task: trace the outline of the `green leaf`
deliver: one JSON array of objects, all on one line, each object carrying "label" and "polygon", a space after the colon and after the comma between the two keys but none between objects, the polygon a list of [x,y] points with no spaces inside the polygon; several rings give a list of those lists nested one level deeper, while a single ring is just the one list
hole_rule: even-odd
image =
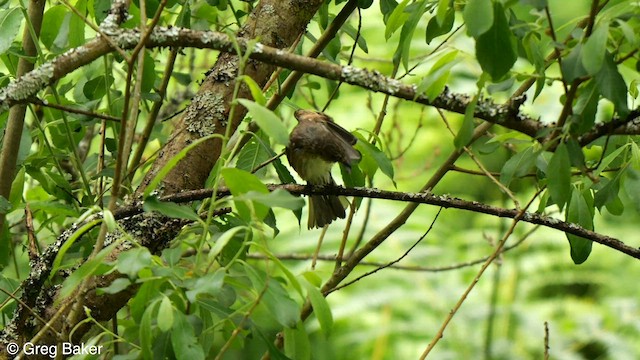
[{"label": "green leaf", "polygon": [[449,6],[451,1],[449,0],[439,0],[435,18],[436,18],[437,22],[440,26],[444,24],[446,20],[445,19],[448,13],[452,11],[453,11],[453,7]]},{"label": "green leaf", "polygon": [[134,278],[138,276],[139,271],[145,268],[150,266],[152,263],[152,256],[148,249],[144,247],[137,247],[122,253],[118,258],[116,268],[120,273],[128,275],[130,278]]},{"label": "green leaf", "polygon": [[205,359],[204,351],[201,345],[199,344],[198,339],[195,335],[195,330],[184,314],[179,311],[175,311],[174,325],[171,334],[171,343],[177,360],[185,359],[183,360],[198,360]]},{"label": "green leaf", "polygon": [[144,65],[142,71],[142,79],[141,88],[142,92],[147,94],[147,96],[154,95],[158,95],[153,92],[155,84],[158,79],[158,75],[155,70],[155,60],[151,52],[148,51],[144,53]]},{"label": "green leaf", "polygon": [[243,226],[239,226],[230,229],[226,231],[215,240],[214,246],[210,250],[208,254],[208,258],[211,262],[217,257],[231,240],[236,237],[237,234],[241,231],[247,231],[248,229]]},{"label": "green leaf", "polygon": [[357,44],[358,46],[363,52],[368,53],[368,47],[365,39],[361,31],[358,37],[357,35],[357,31],[354,27],[347,23],[342,26],[342,30],[350,37],[355,40],[357,36]]},{"label": "green leaf", "polygon": [[[85,44],[85,26],[84,19],[80,17],[73,13],[69,22],[69,47],[77,47]],[[77,0],[74,6],[77,11],[85,17],[87,13],[87,0]]]},{"label": "green leaf", "polygon": [[269,338],[269,339],[261,332],[259,328],[255,327],[255,332],[259,334],[260,338],[261,338],[268,349],[269,354],[271,359],[278,360],[292,360],[292,359],[288,357],[279,350],[273,343],[273,339]]},{"label": "green leaf", "polygon": [[492,1],[486,0],[469,0],[466,5],[463,11],[463,18],[469,35],[477,39],[480,36],[488,31],[494,24],[494,10],[492,6]]},{"label": "green leaf", "polygon": [[[595,194],[594,199],[594,206],[599,209],[609,204],[613,204],[614,212],[617,208],[618,204],[620,200],[619,196],[620,184],[622,176],[626,171],[627,167],[626,167],[615,173],[617,174],[611,179],[600,177],[601,181],[598,185],[598,189]],[[621,215],[618,213],[612,213],[615,215]]]},{"label": "green leaf", "polygon": [[513,155],[504,165],[501,171],[500,181],[506,186],[509,186],[513,180],[528,173],[536,160],[538,152],[534,150],[533,146],[531,146]]},{"label": "green leaf", "polygon": [[165,332],[169,330],[173,327],[174,319],[174,309],[170,299],[166,296],[163,296],[159,306],[157,318],[157,323],[158,327],[161,331]]},{"label": "green leaf", "polygon": [[156,305],[159,302],[156,302],[145,308],[144,312],[142,316],[139,328],[140,348],[141,346],[142,357],[145,359],[152,359],[153,336],[152,325],[153,315],[156,310]]},{"label": "green leaf", "polygon": [[454,144],[458,150],[460,149],[468,144],[471,140],[473,134],[474,128],[474,115],[475,109],[477,105],[478,99],[478,94],[476,94],[469,105],[466,107],[462,125],[456,136],[454,140]]},{"label": "green leaf", "polygon": [[571,51],[567,57],[563,60],[561,69],[564,80],[568,83],[572,82],[576,79],[587,75],[587,72],[582,63],[582,59],[583,45],[579,42]]},{"label": "green leaf", "polygon": [[225,274],[225,270],[221,268],[216,271],[212,273],[208,273],[203,276],[198,277],[193,285],[190,290],[186,291],[186,295],[190,302],[194,303],[198,300],[198,296],[202,294],[207,294],[211,296],[217,296],[221,290],[224,282]]},{"label": "green leaf", "polygon": [[358,0],[357,3],[359,8],[363,9],[367,9],[368,8],[372,5],[373,1],[374,0]]},{"label": "green leaf", "polygon": [[[476,38],[476,57],[482,69],[492,77],[493,81],[497,81],[507,74],[515,62],[517,58],[515,39],[509,27],[508,21],[501,3],[497,2],[493,4],[495,20],[493,26]],[[475,16],[480,16],[476,13]]]},{"label": "green leaf", "polygon": [[319,289],[310,283],[304,280],[304,284],[310,301],[321,328],[325,335],[329,336],[331,332],[333,324],[333,319],[330,307],[326,299],[322,294]]},{"label": "green leaf", "polygon": [[607,40],[609,31],[609,22],[601,22],[596,27],[592,34],[587,40],[583,48],[581,60],[584,67],[588,74],[593,75],[599,72],[603,65],[606,51]]},{"label": "green leaf", "polygon": [[99,295],[100,294],[105,293],[108,294],[115,294],[119,292],[124,290],[132,284],[131,280],[127,278],[117,278],[109,284],[109,286],[102,288],[97,289]]},{"label": "green leaf", "polygon": [[412,39],[419,21],[424,14],[428,2],[425,0],[424,1],[418,2],[411,5],[413,7],[407,20],[402,26],[401,33],[397,48],[393,57],[393,63],[396,64],[402,63],[405,69],[409,70],[409,62]]},{"label": "green leaf", "polygon": [[615,19],[616,24],[618,25],[624,36],[626,41],[633,47],[637,47],[639,43],[639,39],[637,35],[635,30],[626,22],[621,20],[622,19]]},{"label": "green leaf", "polygon": [[391,162],[384,152],[383,152],[375,146],[371,144],[360,134],[356,133],[355,135],[359,140],[354,147],[362,153],[362,159],[359,165],[367,176],[372,177],[379,168],[390,180],[394,181],[394,170]]},{"label": "green leaf", "polygon": [[[94,275],[103,274],[114,268],[113,266],[105,263],[105,259],[114,249],[117,245],[117,242],[103,249],[93,258],[88,260],[84,263],[76,270],[72,272],[72,274],[65,279],[59,292],[59,297],[56,298],[56,303],[70,296],[83,281],[89,277]],[[51,276],[57,273],[59,267],[55,267],[51,274]]]},{"label": "green leaf", "polygon": [[595,76],[597,87],[602,96],[611,101],[614,105],[616,110],[621,117],[624,118],[629,114],[629,109],[627,103],[627,87],[623,78],[619,72],[612,54],[606,53],[604,63],[600,71]]},{"label": "green leaf", "polygon": [[424,93],[430,101],[434,101],[435,98],[443,92],[449,77],[450,69],[460,61],[457,57],[459,51],[452,51],[445,54],[434,64],[427,75],[418,86],[416,92],[417,94]]},{"label": "green leaf", "polygon": [[[566,211],[566,222],[577,224],[586,229],[593,230],[593,213],[590,209],[588,204],[585,198],[578,189],[574,187],[569,205]],[[575,264],[581,264],[587,259],[591,252],[592,246],[592,242],[583,238],[572,234],[566,233],[566,235],[570,244],[570,255]]]},{"label": "green leaf", "polygon": [[243,75],[239,78],[246,83],[251,93],[254,102],[263,107],[266,103],[266,99],[262,91],[262,88],[250,77],[246,75]]},{"label": "green leaf", "polygon": [[589,80],[584,87],[580,88],[578,97],[575,105],[573,111],[574,116],[571,118],[572,128],[571,126],[572,133],[578,134],[582,134],[592,129],[594,124],[598,106],[599,96],[600,95],[597,89],[595,81]]},{"label": "green leaf", "polygon": [[635,142],[631,142],[632,155],[631,160],[631,164],[633,168],[637,170],[640,169],[640,149],[636,143]]},{"label": "green leaf", "polygon": [[598,167],[594,172],[594,176],[600,176],[601,173],[609,167],[609,165],[621,155],[623,151],[627,150],[628,144],[628,143],[623,146],[620,147],[612,152],[603,159]]},{"label": "green leaf", "polygon": [[[61,247],[53,261],[52,270],[49,277],[51,278],[58,271],[66,253],[75,242],[77,240],[83,235],[95,226],[102,222],[100,220],[95,220],[85,224],[74,232],[64,243]],[[87,265],[88,261],[81,266],[82,267],[86,266],[88,267],[91,265]],[[94,270],[93,268],[86,271],[90,272]],[[103,249],[101,252],[105,250]]]},{"label": "green leaf", "polygon": [[277,115],[265,107],[249,100],[245,99],[238,99],[239,103],[248,109],[249,113],[263,131],[277,143],[286,146],[289,138],[287,130],[282,121]]},{"label": "green leaf", "polygon": [[271,208],[278,207],[293,210],[299,209],[303,207],[305,203],[303,199],[293,195],[283,189],[277,189],[268,193],[255,192],[251,191],[243,195],[235,197],[236,200],[247,200],[256,201],[265,205]]},{"label": "green leaf", "polygon": [[409,1],[410,0],[405,0],[394,8],[386,23],[385,32],[385,39],[388,40],[393,34],[398,29],[405,23],[409,16],[405,11],[405,9]]},{"label": "green leaf", "polygon": [[106,225],[109,232],[113,232],[117,228],[117,224],[115,218],[113,214],[110,210],[104,208],[103,213],[103,220]]},{"label": "green leaf", "polygon": [[191,7],[190,2],[184,2],[181,4],[183,4],[182,8],[175,21],[175,26],[185,28],[191,28]]},{"label": "green leaf", "polygon": [[568,150],[565,144],[561,143],[557,148],[550,161],[547,168],[546,175],[548,180],[547,185],[551,196],[554,202],[555,202],[561,210],[565,203],[570,199],[571,191],[571,164]]},{"label": "green leaf", "polygon": [[[269,192],[266,186],[254,175],[242,170],[233,168],[224,168],[221,172],[226,184],[229,188],[234,197],[248,193],[250,191],[254,191],[265,194]],[[234,202],[239,213],[243,218],[248,220],[251,219],[251,210],[243,200],[238,200]],[[253,206],[256,216],[259,220],[264,219],[270,208],[261,203],[253,202]]]},{"label": "green leaf", "polygon": [[455,12],[453,8],[449,8],[445,14],[442,23],[439,22],[437,17],[433,17],[430,19],[426,29],[426,43],[429,44],[435,38],[442,35],[446,34],[452,30],[455,17]]},{"label": "green leaf", "polygon": [[290,298],[288,293],[284,288],[281,283],[274,278],[269,278],[268,281],[264,281],[268,275],[261,271],[245,263],[244,269],[252,284],[253,289],[257,292],[262,292],[266,285],[267,288],[263,295],[260,305],[264,305],[269,311],[270,315],[274,317],[280,325],[292,328],[298,323],[300,306]]},{"label": "green leaf", "polygon": [[145,198],[143,204],[143,210],[147,212],[155,211],[163,215],[173,218],[186,219],[188,220],[199,221],[200,217],[196,214],[194,210],[188,206],[180,205],[176,204],[176,203],[159,201],[157,197],[153,196],[148,196],[150,197]]},{"label": "green leaf", "polygon": [[272,253],[266,247],[256,244],[253,245],[262,250],[262,253],[266,255],[271,261],[273,261],[284,274],[287,279],[289,283],[297,292],[301,297],[302,300],[304,300],[304,295],[300,283],[287,266],[285,266],[283,262]]},{"label": "green leaf", "polygon": [[536,86],[532,100],[535,100],[543,89],[545,84],[545,59],[541,47],[539,38],[536,33],[528,33],[523,39],[522,44],[528,59],[535,67],[535,74],[538,76],[536,80]]},{"label": "green leaf", "polygon": [[[262,130],[255,134],[251,134],[252,136],[248,143],[243,147],[238,155],[238,158],[236,163],[236,167],[245,171],[252,172],[255,168],[275,155],[273,151],[269,146],[268,138]],[[266,167],[264,167],[255,173],[259,176],[264,176],[266,173]]]},{"label": "green leaf", "polygon": [[4,197],[0,195],[0,214],[6,214],[10,212],[12,208],[12,204]]},{"label": "green leaf", "polygon": [[387,15],[391,13],[398,5],[398,3],[394,0],[380,0],[379,2],[381,14],[385,15],[385,23],[387,19]]},{"label": "green leaf", "polygon": [[0,12],[0,54],[6,52],[11,46],[11,45],[18,34],[23,18],[23,14],[19,7],[15,7],[10,9]]},{"label": "green leaf", "polygon": [[301,322],[294,328],[284,328],[284,340],[285,345],[284,349],[285,355],[293,359],[299,360],[306,360],[311,359],[311,347],[309,337],[303,324]]}]

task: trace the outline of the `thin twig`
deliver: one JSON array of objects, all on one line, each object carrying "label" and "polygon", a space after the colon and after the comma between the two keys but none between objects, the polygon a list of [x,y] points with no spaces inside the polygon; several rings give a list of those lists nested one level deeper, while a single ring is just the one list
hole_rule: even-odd
[{"label": "thin twig", "polygon": [[461,296],[453,308],[448,314],[440,328],[420,357],[419,360],[424,360],[442,337],[443,337],[445,330],[470,293],[475,287],[486,270],[499,255],[506,242],[515,229],[516,226],[526,213],[526,211],[536,198],[538,194],[535,194],[524,208],[520,210],[513,220],[511,225],[495,248],[493,252],[485,262],[475,277]]},{"label": "thin twig", "polygon": [[549,349],[550,351],[549,342],[549,330],[548,323],[546,320],[544,323],[544,360],[548,360],[549,358]]},{"label": "thin twig", "polygon": [[431,223],[429,227],[421,237],[416,241],[398,258],[363,274],[352,280],[334,288],[324,294],[326,295],[351,285],[359,281],[364,278],[374,274],[384,269],[391,267],[399,262],[407,256],[427,235],[431,231],[441,212],[443,208],[440,208]]}]

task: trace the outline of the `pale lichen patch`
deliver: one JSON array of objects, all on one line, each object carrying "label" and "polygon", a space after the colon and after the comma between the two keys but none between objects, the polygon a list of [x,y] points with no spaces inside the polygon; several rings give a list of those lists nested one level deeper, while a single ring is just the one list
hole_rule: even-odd
[{"label": "pale lichen patch", "polygon": [[219,121],[224,127],[225,117],[224,115],[225,111],[224,101],[221,95],[209,91],[205,91],[194,96],[191,105],[187,108],[185,116],[185,121],[187,125],[187,130],[193,133],[196,133],[202,137],[214,134]]},{"label": "pale lichen patch", "polygon": [[376,70],[370,71],[363,69],[356,68],[352,66],[345,66],[342,70],[342,77],[347,82],[353,84],[357,84],[368,88],[374,91],[381,92],[393,95],[397,93],[404,85],[402,82],[395,79],[388,78]]}]

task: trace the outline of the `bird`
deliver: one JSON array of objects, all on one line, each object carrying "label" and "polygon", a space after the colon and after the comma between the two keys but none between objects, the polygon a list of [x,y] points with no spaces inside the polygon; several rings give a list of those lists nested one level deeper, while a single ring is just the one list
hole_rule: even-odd
[{"label": "bird", "polygon": [[[340,126],[329,116],[322,112],[300,109],[293,112],[298,123],[290,133],[289,142],[285,150],[289,163],[302,179],[310,185],[336,185],[331,175],[331,167],[337,162],[343,164],[349,173],[353,164],[361,160],[361,153],[353,147],[358,140],[355,136]],[[311,195],[309,198],[308,229],[316,228],[322,228],[338,218],[345,218],[345,206],[337,195]]]}]

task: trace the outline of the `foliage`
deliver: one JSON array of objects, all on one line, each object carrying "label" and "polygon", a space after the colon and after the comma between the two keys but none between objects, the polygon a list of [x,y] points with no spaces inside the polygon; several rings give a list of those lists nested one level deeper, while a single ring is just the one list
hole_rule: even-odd
[{"label": "foliage", "polygon": [[[88,322],[97,324],[84,341],[105,345],[108,358],[259,358],[267,352],[273,359],[417,359],[451,313],[455,316],[430,358],[540,359],[545,351],[545,321],[553,359],[635,358],[640,352],[635,259],[567,232],[521,224],[509,231],[512,221],[466,211],[438,208],[359,198],[351,208],[354,216],[331,225],[326,233],[305,230],[302,200],[282,190],[270,191],[266,183],[295,183],[294,174],[278,159],[256,171],[263,163],[283,150],[295,121],[290,108],[322,109],[356,135],[362,160],[351,172],[341,168],[343,184],[418,192],[427,190],[489,205],[538,213],[622,240],[636,249],[635,224],[639,219],[640,167],[637,121],[640,7],[624,0],[599,1],[403,0],[357,1],[354,13],[321,52],[320,61],[369,69],[413,85],[432,107],[334,81],[306,75],[275,111],[269,103],[292,72],[284,67],[265,90],[241,72],[235,94],[244,86],[254,99],[231,99],[232,112],[249,110],[238,134],[212,133],[188,144],[161,170],[152,165],[174,134],[173,116],[187,107],[217,55],[212,50],[147,48],[131,63],[117,50],[68,74],[30,99],[15,174],[0,174],[0,181],[12,180],[10,196],[0,197],[0,213],[7,215],[0,237],[0,253],[3,325],[8,324],[17,305],[12,295],[31,270],[29,262],[68,229],[71,234],[53,263],[50,283],[61,284],[60,293],[73,298],[92,276],[120,274],[98,292],[116,295],[136,289],[118,316],[116,333],[88,313]],[[22,2],[3,2],[0,14],[0,87],[15,79],[20,59],[35,62],[36,68],[97,36],[92,25],[105,22],[111,1],[82,1],[47,5],[35,58],[24,55],[19,34],[34,28]],[[149,25],[158,10],[158,25],[234,33],[248,20],[258,1],[173,2],[131,2],[125,28]],[[210,188],[229,190],[229,197],[199,199],[188,204],[158,201],[165,176],[196,146],[215,139],[226,145],[206,181]],[[139,234],[100,208],[108,208],[117,171],[124,165],[121,195],[143,194],[145,216],[159,213],[184,225],[168,247],[156,253],[139,243]],[[292,52],[304,56],[350,1],[326,0]],[[340,284],[367,275],[346,288],[326,285],[378,235],[385,238]],[[92,255],[102,221],[119,237]],[[120,138],[124,117],[137,121],[127,139]],[[108,254],[125,243],[131,248],[114,259]],[[464,98],[464,108],[446,108],[444,103]],[[0,130],[7,129],[7,112],[0,114]],[[250,54],[243,54],[241,69],[251,66]],[[319,255],[315,254],[317,237],[324,238]],[[142,180],[154,168],[152,182]],[[345,262],[335,265],[338,252]]]}]

